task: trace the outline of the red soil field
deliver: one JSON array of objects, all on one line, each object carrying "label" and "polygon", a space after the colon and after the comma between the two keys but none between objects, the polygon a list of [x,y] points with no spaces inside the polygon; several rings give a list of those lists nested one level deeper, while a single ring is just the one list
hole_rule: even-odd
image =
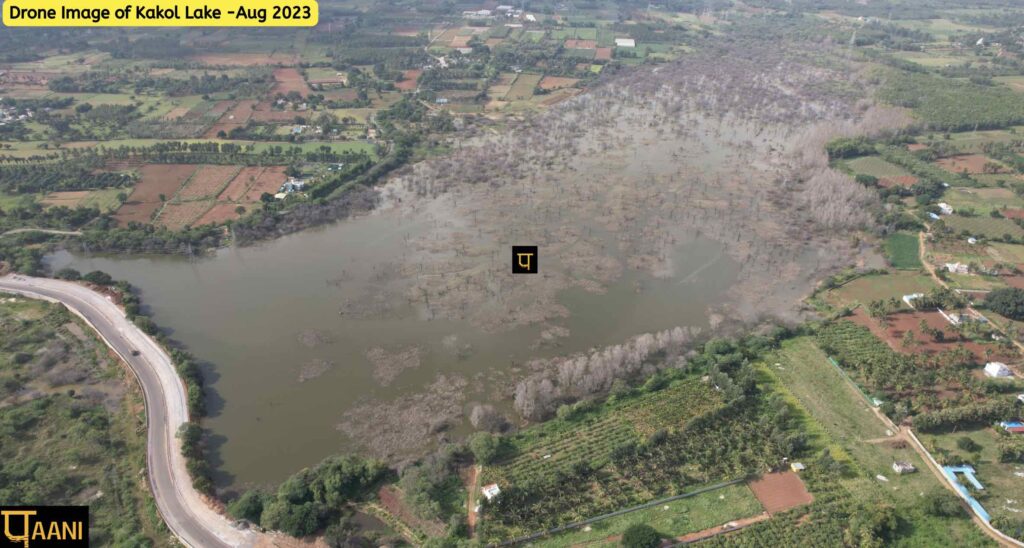
[{"label": "red soil field", "polygon": [[52,192],[46,195],[41,201],[42,204],[50,206],[65,206],[71,208],[75,207],[90,194],[91,191],[64,191],[62,192]]},{"label": "red soil field", "polygon": [[262,167],[244,167],[239,172],[218,197],[218,200],[223,201],[237,202],[243,199],[250,184],[257,179],[264,170]]},{"label": "red soil field", "polygon": [[215,138],[221,130],[226,134],[235,128],[244,126],[252,115],[257,101],[253,100],[242,100],[233,106],[228,110],[224,111],[216,123],[203,135],[208,138]]},{"label": "red soil field", "polygon": [[286,94],[293,91],[297,92],[304,96],[308,95],[311,91],[308,86],[303,76],[294,68],[279,68],[272,71],[276,82],[271,91],[274,94]]},{"label": "red soil field", "polygon": [[992,160],[981,154],[966,155],[954,156],[936,160],[936,164],[949,171],[957,173],[961,172],[965,170],[969,173],[974,174],[984,173],[984,165]]},{"label": "red soil field", "polygon": [[1014,208],[1006,208],[999,211],[1004,215],[1004,217],[1011,219],[1024,219],[1024,209]]},{"label": "red soil field", "polygon": [[178,230],[191,225],[197,219],[213,206],[213,200],[198,201],[178,203],[169,203],[164,206],[155,223],[174,230]]},{"label": "red soil field", "polygon": [[596,49],[598,43],[594,40],[589,40],[567,39],[564,44],[564,47],[568,49]]},{"label": "red soil field", "polygon": [[125,204],[120,207],[114,216],[122,225],[133,222],[147,223],[151,221],[152,215],[161,205],[160,197],[161,193],[166,199],[170,200],[182,185],[196,169],[196,165],[186,164],[147,164],[138,168],[142,179],[135,187]]},{"label": "red soil field", "polygon": [[808,492],[799,476],[795,472],[786,471],[766,474],[759,479],[749,483],[751,489],[766,511],[772,514],[780,512],[799,506],[811,503],[814,497]]},{"label": "red soil field", "polygon": [[908,176],[900,176],[880,178],[878,182],[879,186],[886,188],[897,186],[908,187],[912,186],[918,182],[918,178],[909,174]]},{"label": "red soil field", "polygon": [[[920,353],[931,355],[953,349],[961,345],[971,352],[979,364],[994,360],[1009,363],[1017,363],[1019,359],[1012,350],[1005,350],[994,344],[983,344],[968,340],[961,341],[949,322],[937,311],[922,311],[902,312],[889,315],[887,319],[887,325],[883,327],[877,320],[869,317],[863,309],[858,308],[851,320],[866,327],[883,340],[894,350],[905,354]],[[930,328],[942,330],[945,337],[943,342],[934,341],[931,336],[922,333],[919,324],[923,319]],[[910,348],[905,348],[901,342],[906,331],[912,331],[917,344]],[[986,356],[985,350],[990,348],[991,354]]]},{"label": "red soil field", "polygon": [[467,36],[457,36],[453,37],[451,41],[450,46],[454,48],[459,48],[468,47],[468,43],[472,37],[471,34]]},{"label": "red soil field", "polygon": [[500,38],[491,38],[486,40],[485,41],[485,45],[486,45],[490,48],[496,47],[504,42],[504,39]]},{"label": "red soil field", "polygon": [[578,81],[578,79],[572,78],[552,76],[544,76],[538,85],[542,89],[550,90],[574,86]]},{"label": "red soil field", "polygon": [[612,48],[608,47],[604,47],[602,48],[596,48],[595,60],[612,60]]},{"label": "red soil field", "polygon": [[277,193],[283,183],[288,179],[284,172],[286,168],[283,166],[273,166],[266,168],[249,188],[245,195],[245,201],[254,202],[258,202],[262,194],[266,192],[272,194]]},{"label": "red soil field", "polygon": [[223,188],[231,181],[240,169],[236,166],[204,165],[197,170],[178,194],[178,200],[190,200],[200,198],[211,198],[220,193]]},{"label": "red soil field", "polygon": [[[221,224],[229,220],[234,220],[241,216],[235,212],[240,204],[218,202],[203,215],[192,223],[192,226],[200,226],[208,224]],[[252,208],[244,206],[247,211]]]},{"label": "red soil field", "polygon": [[420,69],[403,70],[403,80],[395,83],[395,88],[404,91],[408,91],[416,89],[417,84],[417,80],[423,71]]}]

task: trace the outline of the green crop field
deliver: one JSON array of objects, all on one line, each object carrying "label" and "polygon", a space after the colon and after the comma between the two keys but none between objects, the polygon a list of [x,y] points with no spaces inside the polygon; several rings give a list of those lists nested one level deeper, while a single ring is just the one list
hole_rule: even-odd
[{"label": "green crop field", "polygon": [[919,239],[917,234],[908,232],[897,232],[888,236],[885,241],[884,246],[886,257],[894,268],[906,270],[917,269],[921,268]]},{"label": "green crop field", "polygon": [[966,217],[958,215],[953,215],[942,218],[946,225],[956,233],[967,233],[974,236],[983,236],[987,238],[1002,238],[1005,234],[1016,238],[1024,237],[1024,230],[1011,220],[1003,218],[994,218],[987,216]]},{"label": "green crop field", "polygon": [[846,162],[847,166],[852,169],[855,173],[869,175],[879,178],[903,176],[912,175],[908,171],[877,156],[868,156],[850,160]]},{"label": "green crop field", "polygon": [[933,279],[926,275],[908,271],[897,271],[890,274],[863,276],[847,283],[841,287],[830,290],[825,294],[825,298],[828,302],[840,306],[847,306],[857,303],[866,304],[872,301],[894,298],[898,299],[905,295],[915,293],[926,293],[937,286]]}]

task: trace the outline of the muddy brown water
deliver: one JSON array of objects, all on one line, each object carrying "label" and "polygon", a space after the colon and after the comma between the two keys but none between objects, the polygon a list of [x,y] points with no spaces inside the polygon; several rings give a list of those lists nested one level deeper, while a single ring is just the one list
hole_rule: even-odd
[{"label": "muddy brown water", "polygon": [[[679,326],[707,326],[707,307],[720,300],[736,278],[740,267],[712,240],[694,237],[676,247],[674,277],[660,280],[629,268],[601,294],[573,287],[558,297],[571,316],[551,323],[569,329],[557,348],[534,346],[543,327],[534,325],[488,334],[465,321],[430,319],[401,301],[404,280],[382,275],[403,251],[403,242],[423,227],[394,213],[383,212],[286,237],[257,247],[220,249],[211,257],[196,259],[142,256],[110,257],[59,252],[47,258],[50,268],[73,267],[83,272],[100,269],[139,288],[154,320],[206,364],[211,390],[211,414],[203,423],[212,432],[218,483],[223,487],[273,484],[331,454],[358,450],[360,440],[349,439],[336,428],[342,416],[359,402],[387,400],[419,391],[441,373],[485,379],[470,386],[466,401],[494,401],[486,378],[535,357],[547,357],[625,341],[633,335]],[[403,369],[385,387],[375,379],[366,353],[371,347],[397,348],[419,347],[420,367]],[[383,295],[399,296],[385,315],[348,314],[345,304]],[[473,350],[460,360],[443,340],[452,336]],[[541,248],[541,268],[558,268],[558,258],[546,256]]]}]

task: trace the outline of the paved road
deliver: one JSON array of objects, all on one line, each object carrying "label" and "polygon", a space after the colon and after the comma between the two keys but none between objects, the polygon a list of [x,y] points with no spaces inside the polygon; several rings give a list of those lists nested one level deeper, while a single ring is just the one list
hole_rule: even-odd
[{"label": "paved road", "polygon": [[70,231],[49,229],[31,228],[20,228],[7,231],[0,234],[0,237],[14,234],[34,232],[39,232],[49,234],[60,235],[79,236],[83,233],[79,231]]},{"label": "paved road", "polygon": [[[192,486],[176,435],[179,427],[188,420],[187,399],[183,384],[166,352],[126,318],[124,312],[106,297],[81,285],[65,281],[16,275],[0,276],[0,290],[62,303],[92,326],[113,350],[121,356],[135,374],[143,389],[148,421],[147,460],[150,484],[160,513],[170,529],[184,544],[197,548],[236,546],[251,546],[258,540],[256,532],[236,529],[228,519],[212,509]],[[139,355],[132,356],[132,350],[138,350]]]}]

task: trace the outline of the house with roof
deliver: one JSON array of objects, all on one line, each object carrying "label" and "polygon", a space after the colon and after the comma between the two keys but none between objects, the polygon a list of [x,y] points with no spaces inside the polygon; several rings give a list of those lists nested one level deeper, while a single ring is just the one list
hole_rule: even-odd
[{"label": "house with roof", "polygon": [[947,203],[941,202],[936,205],[939,207],[940,211],[943,215],[953,215],[954,211],[953,207]]},{"label": "house with roof", "polygon": [[616,47],[631,48],[636,47],[635,39],[629,38],[616,38],[615,43]]}]

